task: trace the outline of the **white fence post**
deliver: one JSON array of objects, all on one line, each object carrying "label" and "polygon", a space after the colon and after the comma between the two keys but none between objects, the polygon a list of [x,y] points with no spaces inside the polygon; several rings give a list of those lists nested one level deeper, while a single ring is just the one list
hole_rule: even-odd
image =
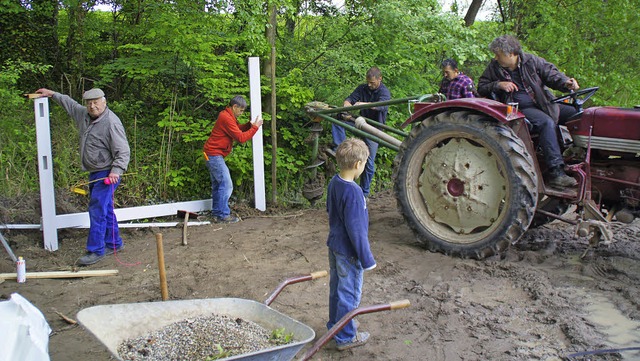
[{"label": "white fence post", "polygon": [[44,241],[44,248],[50,251],[56,251],[58,248],[58,239],[56,223],[55,192],[54,187],[53,168],[53,164],[51,148],[50,122],[49,115],[49,103],[47,97],[36,98],[34,104],[39,172],[39,179],[42,217],[41,222]]},{"label": "white fence post", "polygon": [[[258,131],[254,136],[252,140],[253,152],[254,180],[255,208],[262,211],[266,210],[265,180],[264,173],[263,133],[263,126]],[[251,121],[262,114],[260,84],[260,65],[258,57],[250,57],[248,62],[249,72],[250,93]]]}]

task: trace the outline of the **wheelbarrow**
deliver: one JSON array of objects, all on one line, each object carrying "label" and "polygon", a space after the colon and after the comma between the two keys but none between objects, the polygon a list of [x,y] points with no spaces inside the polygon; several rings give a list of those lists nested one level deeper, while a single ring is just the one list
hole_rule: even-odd
[{"label": "wheelbarrow", "polygon": [[[181,320],[214,314],[251,321],[269,330],[285,328],[286,332],[292,334],[294,341],[288,344],[276,346],[254,352],[224,358],[219,360],[268,361],[291,361],[301,349],[315,338],[315,331],[308,326],[273,309],[269,306],[286,285],[328,276],[326,270],[287,279],[280,284],[264,303],[251,300],[235,298],[220,298],[137,303],[93,306],[82,310],[76,316],[81,325],[96,337],[112,354],[116,359],[121,360],[118,351],[119,345],[126,340],[142,336]],[[308,360],[353,318],[361,314],[404,308],[410,305],[408,299],[388,304],[362,307],[347,314],[309,348],[301,360]]]}]

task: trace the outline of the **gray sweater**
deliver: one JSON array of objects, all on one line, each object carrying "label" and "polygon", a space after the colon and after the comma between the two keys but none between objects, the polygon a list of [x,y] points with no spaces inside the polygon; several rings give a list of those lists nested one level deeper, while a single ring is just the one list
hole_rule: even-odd
[{"label": "gray sweater", "polygon": [[80,136],[80,150],[82,169],[91,172],[106,170],[121,175],[126,171],[130,158],[130,150],[125,131],[120,119],[107,107],[103,113],[95,120],[91,119],[86,108],[67,95],[55,93],[52,98],[75,120]]}]

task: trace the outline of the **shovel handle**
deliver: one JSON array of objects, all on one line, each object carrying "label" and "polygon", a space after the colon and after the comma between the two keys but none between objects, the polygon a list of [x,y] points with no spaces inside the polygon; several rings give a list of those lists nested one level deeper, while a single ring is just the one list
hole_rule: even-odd
[{"label": "shovel handle", "polygon": [[289,278],[282,281],[269,297],[265,301],[265,305],[269,306],[287,285],[315,279],[325,277],[329,274],[324,269],[323,271],[319,271],[306,275]]},{"label": "shovel handle", "polygon": [[386,304],[359,307],[351,311],[344,316],[329,330],[319,339],[315,342],[311,348],[307,350],[307,351],[301,361],[309,360],[314,354],[350,322],[355,317],[362,314],[399,309],[409,307],[411,302],[407,299],[404,300],[396,301]]}]

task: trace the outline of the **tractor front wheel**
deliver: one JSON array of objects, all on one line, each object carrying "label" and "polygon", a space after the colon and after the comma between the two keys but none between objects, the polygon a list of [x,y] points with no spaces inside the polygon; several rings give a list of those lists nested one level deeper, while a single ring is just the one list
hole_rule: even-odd
[{"label": "tractor front wheel", "polygon": [[426,118],[421,124],[415,125],[408,138],[403,142],[396,160],[395,191],[401,213],[419,240],[431,250],[461,257],[481,259],[503,251],[522,236],[532,221],[537,201],[537,178],[533,160],[523,143],[509,127],[485,116],[465,111],[449,111]]}]

